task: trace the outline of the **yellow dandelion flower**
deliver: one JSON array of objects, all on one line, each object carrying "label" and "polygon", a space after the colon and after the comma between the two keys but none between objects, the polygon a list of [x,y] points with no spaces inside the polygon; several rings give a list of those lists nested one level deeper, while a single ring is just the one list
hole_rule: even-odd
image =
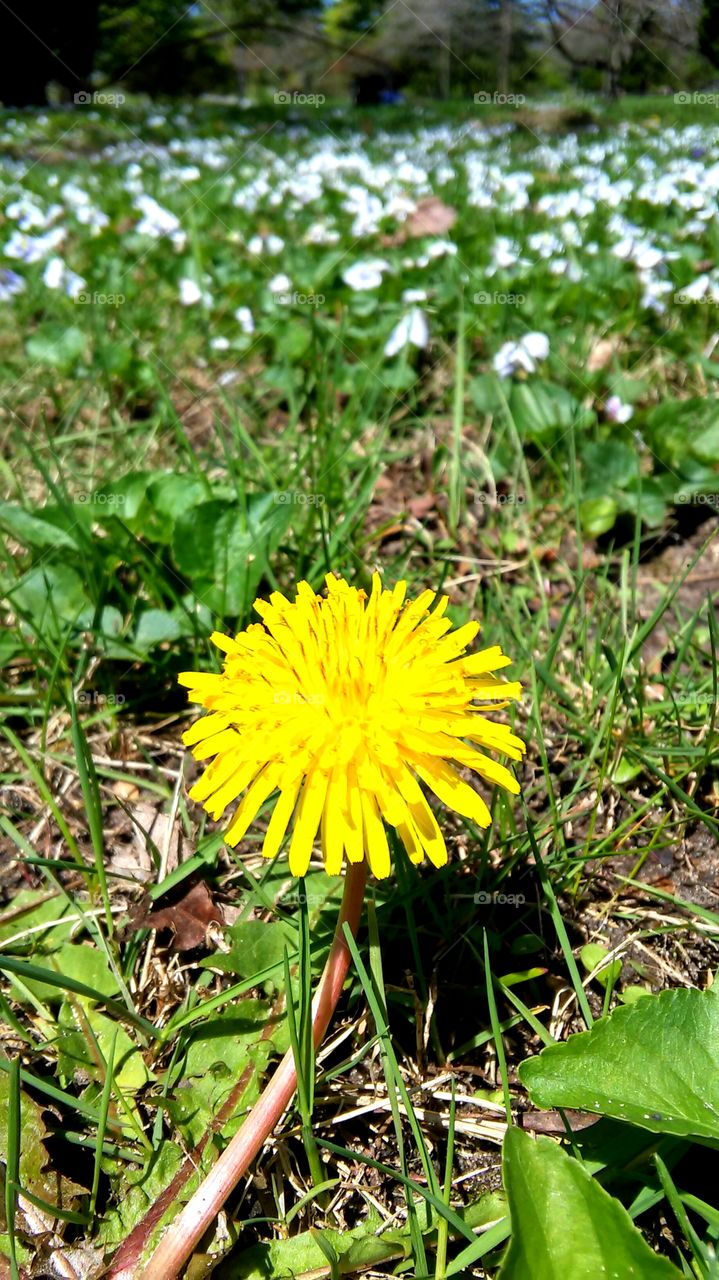
[{"label": "yellow dandelion flower", "polygon": [[395,828],[413,863],[427,856],[436,867],[447,862],[445,842],[421,784],[451,809],[485,827],[491,822],[487,804],[457,770],[470,768],[484,780],[516,794],[520,787],[509,769],[478,748],[485,748],[519,761],[526,747],[507,725],[485,717],[520,696],[522,688],[495,675],[511,661],[497,645],[466,656],[480,626],[473,621],[455,630],[444,614],[449,599],[442,597],[430,612],[436,594],[428,590],[406,602],[404,581],[385,591],[377,574],[370,595],[330,575],[325,598],[301,581],[293,603],[277,592],[253,606],[262,619],[233,638],[216,632],[211,639],[226,656],[222,674],[182,673],[178,679],[210,714],[196,721],[182,738],[198,760],[214,759],[189,793],[215,819],[242,796],[224,840],[233,847],[242,839],[264,802],[278,793],[262,847],[267,858],[277,855],[294,813],[289,852],[290,871],[297,876],[305,875],[319,829],[326,872],[339,875],[345,853],[350,863],[366,859],[377,878],[390,874],[390,856],[385,824]]}]

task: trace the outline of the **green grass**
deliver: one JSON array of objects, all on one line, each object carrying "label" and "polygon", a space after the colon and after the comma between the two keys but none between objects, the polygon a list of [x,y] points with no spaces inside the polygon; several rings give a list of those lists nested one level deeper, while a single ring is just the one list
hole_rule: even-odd
[{"label": "green grass", "polygon": [[[470,108],[302,117],[290,131],[280,112],[230,113],[187,105],[156,126],[134,105],[125,114],[24,116],[14,131],[15,186],[47,204],[71,177],[111,219],[94,237],[69,210],[63,256],[96,293],[125,295],[122,305],[78,304],[42,284],[42,263],[20,267],[27,289],[2,307],[0,361],[7,385],[1,579],[4,596],[1,775],[6,864],[1,930],[0,1132],[8,1133],[2,1248],[16,1269],[40,1248],[17,1194],[59,1206],[56,1242],[113,1251],[180,1170],[182,1203],[199,1181],[186,1152],[205,1170],[254,1100],[273,1057],[296,1041],[303,1066],[301,1094],[255,1184],[229,1202],[225,1275],[321,1267],[342,1275],[371,1263],[381,1274],[498,1276],[509,1228],[498,1163],[504,1123],[529,1105],[516,1065],[623,1007],[639,989],[706,985],[717,958],[716,862],[719,825],[716,588],[717,404],[712,305],[671,305],[661,318],[643,306],[635,268],[612,253],[606,205],[580,218],[583,242],[597,241],[596,256],[566,248],[582,279],[553,275],[527,238],[558,225],[536,209],[540,197],[577,186],[566,160],[553,174],[547,154],[567,146],[566,134],[507,128],[476,146]],[[256,827],[234,852],[186,794],[190,766],[179,739],[191,718],[176,673],[214,667],[210,630],[247,624],[254,596],[338,571],[363,586],[378,567],[386,581],[448,590],[453,622],[481,618],[484,644],[502,643],[527,691],[511,718],[530,747],[519,802],[495,795],[489,832],[445,815],[451,865],[441,871],[397,865],[394,879],[374,885],[350,983],[313,1086],[307,1025],[309,991],[330,946],[340,883],[312,869],[300,929],[285,861],[264,865]],[[580,163],[604,147],[608,175],[633,177],[620,213],[663,247],[675,287],[685,287],[718,248],[712,221],[700,242],[682,232],[683,211],[638,199],[643,156],[660,172],[698,146],[716,163],[712,111],[660,99],[592,107],[599,130],[576,136]],[[569,1146],[629,1210],[649,1240],[688,1274],[713,1276],[718,1213],[710,1191],[716,1152],[703,1147],[707,1180],[693,1177],[691,1142],[663,1138],[655,1166],[633,1127],[616,1125],[598,1156],[574,1133]],[[252,183],[328,146],[380,167],[402,150],[459,216],[449,236],[458,251],[417,266],[432,237],[387,244],[398,228],[389,216],[362,234],[329,181],[318,199],[232,203]],[[201,879],[232,923],[186,954],[148,926],[148,911],[175,905]],[[125,169],[136,155],[143,189],[179,218],[188,240],[182,249],[138,236]],[[471,202],[471,165],[534,174],[527,209]],[[386,359],[382,350],[412,288],[427,288],[431,345]],[[535,329],[548,334],[551,354],[536,372],[500,380],[491,366],[499,347]],[[354,292],[341,280],[347,265],[379,256],[391,263],[380,291]],[[276,304],[266,281],[282,271],[320,306]],[[179,136],[178,165],[198,164],[200,179],[173,179],[154,153]],[[520,264],[487,274],[496,236],[518,240]],[[588,941],[620,960],[611,982],[581,959]],[[210,290],[209,304],[181,307],[177,281],[188,274]],[[246,248],[257,229],[282,235],[285,249],[264,259]],[[635,408],[629,424],[611,422],[602,407],[612,392]],[[322,218],[339,232],[338,243],[308,244],[305,233]],[[522,306],[472,302],[478,290],[525,296]],[[232,314],[251,304],[256,333],[243,336]],[[608,363],[591,369],[587,358],[608,338]],[[108,144],[135,149],[98,160],[92,153]]]}]

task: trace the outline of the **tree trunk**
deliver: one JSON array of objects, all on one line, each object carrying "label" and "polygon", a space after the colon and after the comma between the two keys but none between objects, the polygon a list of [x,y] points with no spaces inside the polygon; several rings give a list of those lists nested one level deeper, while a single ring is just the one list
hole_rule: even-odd
[{"label": "tree trunk", "polygon": [[509,91],[509,86],[512,40],[512,13],[511,0],[501,0],[500,17],[500,34],[498,56],[498,89],[500,93],[506,95]]}]

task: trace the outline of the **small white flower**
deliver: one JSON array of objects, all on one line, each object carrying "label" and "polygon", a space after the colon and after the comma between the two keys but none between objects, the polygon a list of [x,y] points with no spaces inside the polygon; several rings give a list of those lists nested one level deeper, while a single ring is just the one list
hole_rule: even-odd
[{"label": "small white flower", "polygon": [[632,418],[634,410],[632,405],[623,403],[618,395],[612,395],[607,400],[605,404],[605,416],[611,421],[622,424],[627,422]]},{"label": "small white flower", "polygon": [[32,236],[26,235],[19,231],[15,231],[5,245],[3,251],[5,256],[32,264],[43,260],[48,254],[57,249],[65,237],[65,230],[61,228],[55,228],[48,231],[43,236]]},{"label": "small white flower", "polygon": [[276,295],[290,292],[292,288],[292,283],[290,279],[286,274],[281,273],[270,279],[269,286],[271,292]]},{"label": "small white flower", "polygon": [[14,296],[23,292],[26,286],[24,280],[16,273],[10,269],[6,268],[0,268],[0,301],[8,301]]},{"label": "small white flower", "polygon": [[503,345],[493,359],[493,369],[501,377],[510,377],[520,368],[531,374],[535,371],[537,363],[547,358],[549,351],[549,341],[548,336],[540,332],[532,331],[517,342],[508,342]]},{"label": "small white flower", "polygon": [[254,319],[250,310],[247,306],[240,306],[234,313],[235,318],[243,332],[248,335],[254,333],[255,329]]},{"label": "small white flower", "polygon": [[423,289],[416,288],[412,289],[403,290],[401,297],[402,302],[409,305],[427,301],[427,292]]},{"label": "small white flower", "polygon": [[651,270],[662,262],[663,254],[659,250],[650,246],[640,250],[635,257],[634,261],[639,270]]},{"label": "small white flower", "polygon": [[201,290],[195,281],[187,277],[182,277],[179,282],[179,287],[180,301],[183,306],[188,306],[193,305],[200,301],[203,296]]},{"label": "small white flower", "polygon": [[373,260],[365,262],[359,262],[348,268],[342,274],[342,280],[354,291],[361,291],[375,289],[381,285],[383,269],[387,269],[387,264],[380,260]]},{"label": "small white flower", "polygon": [[683,298],[693,301],[698,301],[702,299],[710,289],[711,283],[709,276],[705,274],[699,276],[689,285],[684,287],[681,291]]},{"label": "small white flower", "polygon": [[64,276],[65,268],[65,264],[61,258],[54,256],[48,260],[43,273],[43,282],[47,288],[55,290],[60,288]]},{"label": "small white flower", "polygon": [[550,347],[548,335],[538,331],[532,331],[524,336],[520,341],[520,344],[529,355],[537,361],[541,361],[547,358]]},{"label": "small white flower", "polygon": [[230,346],[230,342],[228,338],[223,336],[218,336],[210,340],[210,345],[213,350],[222,351],[226,351]]},{"label": "small white flower", "polygon": [[43,282],[47,288],[54,290],[62,289],[68,297],[73,297],[85,288],[86,283],[85,279],[68,268],[61,258],[54,256],[47,261],[43,274]]},{"label": "small white flower", "polygon": [[85,279],[78,274],[66,267],[63,284],[64,291],[68,297],[75,298],[78,293],[85,289],[87,283]]},{"label": "small white flower", "polygon": [[387,358],[391,358],[408,345],[412,345],[422,350],[427,346],[429,339],[429,330],[425,314],[420,308],[414,307],[401,319],[392,331],[384,347],[384,354]]}]

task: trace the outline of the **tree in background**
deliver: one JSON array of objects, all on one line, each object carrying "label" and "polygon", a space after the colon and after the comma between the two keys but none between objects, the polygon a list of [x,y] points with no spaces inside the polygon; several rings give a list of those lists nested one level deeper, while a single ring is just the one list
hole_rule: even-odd
[{"label": "tree in background", "polygon": [[234,76],[221,41],[217,37],[217,22],[201,4],[188,6],[185,0],[101,0],[95,70],[106,82],[121,82],[132,90],[177,94],[198,92],[209,86],[218,90],[234,88]]},{"label": "tree in background", "polygon": [[702,8],[698,26],[698,50],[709,62],[715,68],[719,67],[719,0],[703,0]]},{"label": "tree in background", "polygon": [[591,88],[603,86],[612,96],[624,89],[642,92],[660,85],[681,85],[693,59],[698,76],[706,72],[700,54],[719,67],[719,0],[410,0],[210,0],[73,0],[63,8],[44,0],[27,0],[21,11],[14,0],[12,8],[0,2],[0,102],[7,106],[43,105],[51,81],[68,100],[80,91],[119,83],[132,90],[181,96],[211,90],[267,93],[284,87],[311,89],[322,81],[323,90],[341,96],[374,82],[374,99],[399,86],[433,97],[465,96],[479,89],[507,93],[525,88],[529,77],[560,88],[568,77]]},{"label": "tree in background", "polygon": [[535,0],[442,0],[412,0],[411,6],[400,0],[390,0],[381,11],[369,0],[339,0],[327,10],[326,30],[348,41],[353,21],[357,35],[367,34],[355,48],[370,53],[393,70],[400,81],[423,93],[444,98],[482,88],[495,88],[507,93],[513,81],[531,62],[530,50],[537,33]]},{"label": "tree in background", "polygon": [[591,68],[603,77],[605,90],[610,97],[616,97],[622,88],[630,87],[631,67],[643,90],[658,85],[678,85],[682,81],[674,66],[677,52],[686,53],[696,46],[697,13],[693,0],[600,0],[588,7],[582,0],[545,0],[545,14],[556,47],[575,71]]}]

